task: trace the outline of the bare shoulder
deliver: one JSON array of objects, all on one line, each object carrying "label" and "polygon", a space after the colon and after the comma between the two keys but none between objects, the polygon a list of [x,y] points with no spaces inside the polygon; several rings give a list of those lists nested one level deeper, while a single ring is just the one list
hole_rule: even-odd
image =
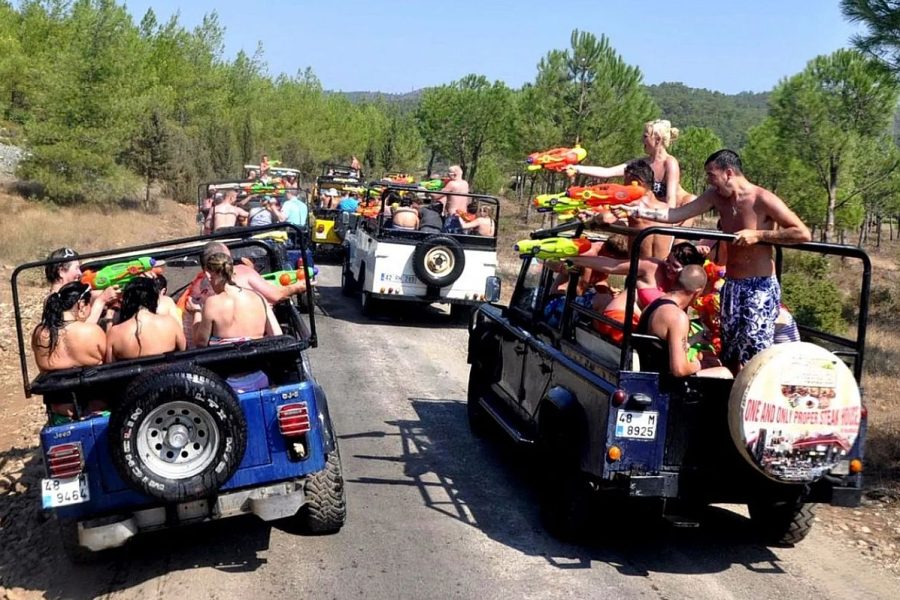
[{"label": "bare shoulder", "polygon": [[[80,340],[91,341],[105,340],[107,336],[106,332],[97,324],[82,322],[74,323],[70,326],[72,337]],[[121,324],[114,327],[122,327]]]}]

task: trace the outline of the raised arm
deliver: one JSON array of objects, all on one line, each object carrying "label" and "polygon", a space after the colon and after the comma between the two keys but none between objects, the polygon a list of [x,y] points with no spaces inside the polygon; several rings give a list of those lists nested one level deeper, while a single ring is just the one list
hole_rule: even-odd
[{"label": "raised arm", "polygon": [[211,299],[207,299],[200,311],[194,312],[194,320],[192,329],[194,344],[197,347],[205,347],[209,345],[209,341],[212,333],[213,321],[213,311],[211,308]]},{"label": "raised arm", "polygon": [[621,206],[613,209],[614,212],[620,211],[632,216],[648,220],[664,223],[679,223],[693,217],[698,216],[714,208],[712,197],[712,192],[706,192],[695,200],[677,208],[650,208],[642,204]]},{"label": "raised arm", "polygon": [[592,177],[603,178],[622,177],[624,174],[626,163],[624,163],[611,167],[574,165],[568,169],[569,172],[573,172],[577,174],[584,174]]},{"label": "raised arm", "polygon": [[666,161],[666,202],[670,210],[677,208],[678,193],[680,189],[680,166],[677,160],[670,155]]}]

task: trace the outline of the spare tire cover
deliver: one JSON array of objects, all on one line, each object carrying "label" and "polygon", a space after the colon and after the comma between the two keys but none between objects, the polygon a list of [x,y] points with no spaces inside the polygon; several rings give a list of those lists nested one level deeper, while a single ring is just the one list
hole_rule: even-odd
[{"label": "spare tire cover", "polygon": [[441,287],[452,285],[462,274],[465,267],[465,254],[463,248],[457,240],[447,235],[432,235],[417,244],[413,254],[412,261],[413,270],[417,277],[426,285]]},{"label": "spare tire cover", "polygon": [[845,458],[858,437],[861,419],[861,400],[858,386],[852,372],[841,359],[822,347],[805,341],[775,345],[755,356],[744,368],[736,379],[730,395],[728,411],[731,436],[739,451],[749,463],[770,479],[787,483],[807,483],[819,479]]},{"label": "spare tire cover", "polygon": [[202,367],[176,364],[145,373],[137,377],[126,389],[119,405],[113,408],[108,427],[111,458],[123,479],[139,491],[164,501],[179,502],[212,496],[234,474],[243,458],[247,439],[247,425],[236,392],[216,374]]}]

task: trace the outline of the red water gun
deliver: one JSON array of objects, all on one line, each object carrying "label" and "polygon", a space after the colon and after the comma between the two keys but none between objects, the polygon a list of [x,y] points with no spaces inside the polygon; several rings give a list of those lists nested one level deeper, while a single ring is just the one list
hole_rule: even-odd
[{"label": "red water gun", "polygon": [[627,185],[608,183],[585,187],[570,186],[566,193],[567,197],[582,201],[587,206],[613,205],[626,204],[639,200],[647,193],[646,189],[636,183]]},{"label": "red water gun", "polygon": [[563,147],[532,153],[525,160],[528,170],[535,170],[544,169],[559,172],[565,170],[568,166],[576,164],[584,160],[587,155],[587,151],[577,144],[572,148]]}]

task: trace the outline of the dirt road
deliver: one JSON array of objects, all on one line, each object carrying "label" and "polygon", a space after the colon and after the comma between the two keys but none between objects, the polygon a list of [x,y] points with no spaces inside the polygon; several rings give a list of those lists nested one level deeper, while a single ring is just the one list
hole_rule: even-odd
[{"label": "dirt road", "polygon": [[339,296],[339,268],[324,266],[320,277],[326,315],[319,318],[320,347],[310,352],[314,368],[328,394],[348,481],[349,519],[342,533],[325,537],[300,537],[249,517],[142,537],[96,566],[71,567],[54,544],[54,523],[41,521],[35,481],[42,470],[30,448],[14,449],[0,455],[7,476],[0,483],[19,491],[4,496],[0,511],[5,523],[0,551],[0,585],[10,597],[232,598],[236,597],[365,598],[725,598],[896,598],[900,580],[854,553],[819,526],[801,546],[783,550],[754,543],[747,518],[727,507],[711,508],[706,526],[698,530],[666,530],[651,536],[637,525],[620,527],[615,539],[600,539],[589,545],[568,545],[552,539],[540,525],[536,500],[539,476],[528,462],[500,444],[475,440],[468,431],[465,415],[467,367],[465,360],[466,330],[435,309],[416,310],[405,305],[385,319],[362,319],[357,304]]}]

